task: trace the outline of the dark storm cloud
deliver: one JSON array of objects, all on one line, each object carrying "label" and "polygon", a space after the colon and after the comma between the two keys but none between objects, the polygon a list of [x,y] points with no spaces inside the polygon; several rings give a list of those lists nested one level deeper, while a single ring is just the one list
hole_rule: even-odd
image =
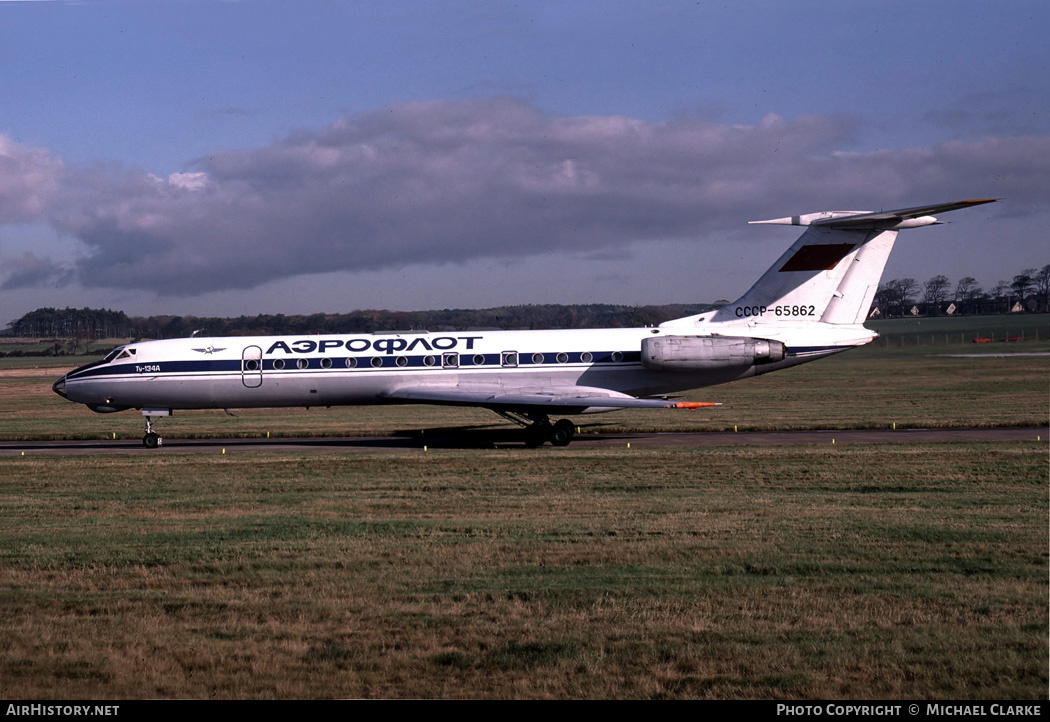
[{"label": "dark storm cloud", "polygon": [[[49,216],[60,229],[80,239],[88,250],[74,268],[84,286],[143,289],[177,296],[252,286],[293,275],[497,257],[510,258],[554,250],[582,253],[607,252],[646,240],[696,238],[738,227],[741,220],[831,209],[916,205],[982,195],[1009,196],[1022,205],[1047,197],[1050,144],[1046,138],[995,139],[863,154],[839,152],[853,142],[854,122],[846,117],[768,118],[756,126],[738,126],[686,118],[655,124],[625,117],[554,117],[515,99],[411,103],[347,117],[321,130],[297,133],[264,148],[216,152],[196,162],[192,171],[162,179],[132,168],[65,170]],[[12,207],[29,208],[28,194],[9,193]],[[41,169],[48,169],[49,157],[36,158]]]},{"label": "dark storm cloud", "polygon": [[56,287],[64,285],[70,282],[72,273],[70,269],[62,266],[48,258],[41,258],[28,252],[19,257],[4,259],[4,270],[7,276],[0,285],[0,289],[11,290],[45,286]]},{"label": "dark storm cloud", "polygon": [[163,180],[130,169],[80,181],[62,225],[93,250],[77,269],[84,285],[136,287],[180,295],[225,288],[245,288],[288,275],[336,270],[374,269],[413,263],[457,262],[472,258],[521,256],[553,250],[588,251],[615,248],[641,239],[690,237],[739,219],[742,206],[788,172],[783,167],[801,154],[826,154],[849,140],[852,124],[841,119],[805,118],[790,122],[772,118],[756,127],[737,127],[682,120],[657,125],[622,117],[553,118],[517,100],[415,103],[347,118],[319,131],[299,133],[269,147],[215,153],[197,163],[201,175],[186,174]]}]

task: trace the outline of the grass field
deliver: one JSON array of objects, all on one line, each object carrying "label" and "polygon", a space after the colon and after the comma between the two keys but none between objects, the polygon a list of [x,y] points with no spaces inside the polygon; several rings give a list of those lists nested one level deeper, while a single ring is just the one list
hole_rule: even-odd
[{"label": "grass field", "polygon": [[1030,443],[775,448],[667,451],[521,451],[123,458],[30,457],[1,461],[0,607],[5,629],[0,674],[8,698],[255,697],[1042,698],[1048,685],[1046,445]]},{"label": "grass field", "polygon": [[[526,449],[254,454],[0,457],[0,686],[11,699],[415,697],[486,698],[817,698],[1042,699],[1048,689],[1048,470],[1046,438],[1039,442],[659,449]],[[628,412],[579,419],[639,430],[1047,424],[1050,360],[1046,357],[945,358],[937,345],[925,352],[872,347],[807,366],[693,394],[726,405],[698,412]],[[355,434],[497,422],[489,412],[427,407],[249,411],[235,419],[214,411],[180,414],[160,427],[165,435]],[[0,367],[0,438],[139,438],[139,414],[95,415],[50,393],[54,370]],[[1008,346],[1014,352],[1041,348],[1032,341]]]}]

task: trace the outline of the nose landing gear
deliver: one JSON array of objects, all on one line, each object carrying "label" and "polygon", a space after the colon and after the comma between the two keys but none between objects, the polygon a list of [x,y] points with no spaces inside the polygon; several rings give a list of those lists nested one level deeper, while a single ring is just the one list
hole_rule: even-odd
[{"label": "nose landing gear", "polygon": [[146,432],[143,438],[143,445],[147,448],[153,449],[162,444],[163,440],[157,433],[153,431],[152,417],[146,416]]},{"label": "nose landing gear", "polygon": [[170,409],[143,409],[142,412],[145,418],[145,434],[143,438],[143,445],[147,448],[154,449],[163,444],[163,440],[161,436],[154,431],[153,426],[154,417],[163,417],[172,415]]}]

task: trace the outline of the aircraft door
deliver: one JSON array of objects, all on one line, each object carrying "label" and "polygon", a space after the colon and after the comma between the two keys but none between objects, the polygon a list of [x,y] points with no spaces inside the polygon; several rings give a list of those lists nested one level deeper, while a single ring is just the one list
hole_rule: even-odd
[{"label": "aircraft door", "polygon": [[241,367],[242,377],[242,381],[245,387],[254,388],[261,386],[262,382],[262,349],[258,346],[253,345],[245,348],[242,353],[242,363]]}]

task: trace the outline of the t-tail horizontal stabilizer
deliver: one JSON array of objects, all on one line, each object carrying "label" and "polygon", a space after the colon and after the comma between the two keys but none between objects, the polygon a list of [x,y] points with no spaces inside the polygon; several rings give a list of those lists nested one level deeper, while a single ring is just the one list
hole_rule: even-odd
[{"label": "t-tail horizontal stabilizer", "polygon": [[715,323],[782,324],[786,321],[843,325],[859,325],[863,322],[870,307],[899,230],[940,223],[934,214],[990,203],[998,199],[975,199],[880,212],[854,211],[832,211],[753,222],[759,224],[777,224],[805,226],[806,230],[777,262],[741,298],[710,316],[696,318]]},{"label": "t-tail horizontal stabilizer", "polygon": [[973,199],[962,201],[881,212],[857,211],[830,211],[759,221],[752,221],[748,223],[755,225],[767,224],[805,226],[819,226],[827,228],[839,228],[855,230],[892,230],[938,224],[938,220],[930,214],[941,213],[993,202],[999,199]]}]

